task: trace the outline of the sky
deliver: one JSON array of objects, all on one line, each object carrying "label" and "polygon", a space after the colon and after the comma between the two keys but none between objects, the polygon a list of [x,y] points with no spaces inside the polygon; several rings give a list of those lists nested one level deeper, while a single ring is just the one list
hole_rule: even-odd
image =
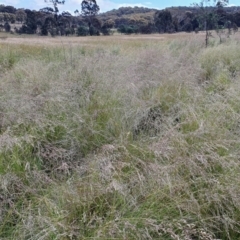
[{"label": "sky", "polygon": [[[167,7],[176,6],[189,6],[193,3],[196,2],[200,2],[200,0],[180,0],[182,1],[176,0],[134,0],[97,0],[97,4],[99,5],[100,9],[101,12],[105,12],[114,9],[125,6],[130,6],[134,7],[135,6],[152,8],[159,9],[163,9]],[[27,9],[38,10],[44,7],[51,6],[43,0],[0,0],[0,4],[9,5],[13,6],[16,8],[23,8]],[[72,13],[77,9],[80,11],[81,9],[81,4],[82,0],[65,0],[65,4],[64,5],[59,7],[60,12],[61,11],[68,11]],[[231,0],[229,2],[231,6],[238,5],[240,5],[240,4],[239,0],[235,0],[231,1]],[[236,3],[239,2],[238,4]]]}]

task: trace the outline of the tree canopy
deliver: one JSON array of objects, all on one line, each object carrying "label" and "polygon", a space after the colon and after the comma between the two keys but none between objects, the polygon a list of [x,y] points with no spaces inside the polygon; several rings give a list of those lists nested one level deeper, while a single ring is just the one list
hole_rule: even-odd
[{"label": "tree canopy", "polygon": [[53,9],[52,9],[55,14],[59,12],[58,5],[63,5],[65,2],[65,0],[45,0],[46,3],[50,3],[53,7]]},{"label": "tree canopy", "polygon": [[165,32],[170,31],[171,28],[173,28],[172,20],[172,16],[170,12],[167,10],[160,10],[162,11],[157,11],[155,14],[154,21],[155,19],[155,24],[159,31],[160,32]]},{"label": "tree canopy", "polygon": [[97,4],[96,0],[83,0],[81,4],[82,12],[81,10],[82,15],[87,17],[89,16],[93,16],[97,15],[100,9],[98,5]]}]

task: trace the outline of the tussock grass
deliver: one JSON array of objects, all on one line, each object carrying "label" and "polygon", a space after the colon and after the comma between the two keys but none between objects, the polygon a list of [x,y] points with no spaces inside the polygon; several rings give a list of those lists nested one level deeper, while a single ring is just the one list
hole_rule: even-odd
[{"label": "tussock grass", "polygon": [[114,43],[110,41],[103,44],[97,43],[95,38],[87,45],[58,45],[49,47],[37,45],[18,45],[1,43],[0,60],[1,77],[0,90],[0,239],[184,239],[200,239],[204,240],[229,239],[238,239],[240,235],[239,167],[240,143],[239,139],[240,115],[240,77],[239,70],[240,49],[236,35],[234,40],[230,40],[222,45],[215,43],[208,49],[204,48],[204,43],[195,37],[160,41],[148,39],[141,42],[128,39]]}]

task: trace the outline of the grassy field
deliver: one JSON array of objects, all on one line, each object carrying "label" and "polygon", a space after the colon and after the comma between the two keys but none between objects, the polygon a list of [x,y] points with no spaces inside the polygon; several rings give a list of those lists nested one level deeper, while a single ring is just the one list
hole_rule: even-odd
[{"label": "grassy field", "polygon": [[171,35],[91,37],[82,38],[66,37],[61,38],[33,37],[9,35],[0,36],[0,239],[34,240],[63,239],[127,239],[194,240],[240,239],[240,55],[240,37],[239,32],[220,45],[217,38],[212,38],[209,48],[204,47],[204,35],[187,34]]}]

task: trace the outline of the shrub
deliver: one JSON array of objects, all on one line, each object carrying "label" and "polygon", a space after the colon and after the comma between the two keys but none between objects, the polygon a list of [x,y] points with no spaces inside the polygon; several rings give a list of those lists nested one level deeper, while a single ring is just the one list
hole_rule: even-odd
[{"label": "shrub", "polygon": [[4,25],[4,28],[6,32],[10,32],[11,31],[11,27],[9,23],[7,21]]},{"label": "shrub", "polygon": [[87,27],[81,26],[80,25],[77,29],[77,35],[80,36],[87,36],[89,32]]}]

